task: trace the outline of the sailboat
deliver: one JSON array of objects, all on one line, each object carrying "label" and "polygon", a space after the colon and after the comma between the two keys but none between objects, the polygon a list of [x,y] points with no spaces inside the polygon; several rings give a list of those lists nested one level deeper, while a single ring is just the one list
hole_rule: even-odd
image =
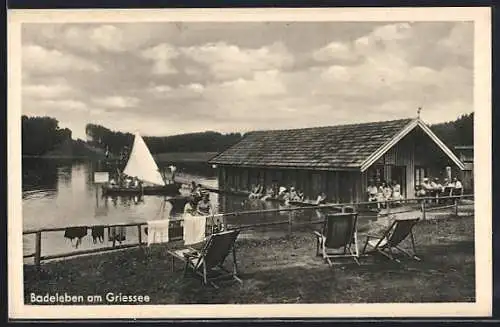
[{"label": "sailboat", "polygon": [[162,175],[148,147],[139,133],[135,133],[133,146],[128,160],[123,172],[126,176],[136,177],[142,182],[142,186],[136,187],[124,187],[107,184],[103,186],[103,194],[113,194],[118,195],[122,194],[131,195],[176,195],[180,194],[179,190],[181,185],[172,181],[167,181]]}]

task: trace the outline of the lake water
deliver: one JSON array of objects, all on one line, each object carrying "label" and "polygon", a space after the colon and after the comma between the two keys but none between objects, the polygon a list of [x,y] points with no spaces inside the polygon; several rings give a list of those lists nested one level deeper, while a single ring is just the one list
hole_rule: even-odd
[{"label": "lake water", "polygon": [[[23,230],[29,230],[54,227],[66,227],[86,225],[103,225],[115,223],[125,223],[144,222],[172,217],[180,217],[182,213],[172,212],[170,203],[165,201],[164,196],[144,196],[142,201],[129,197],[102,197],[101,190],[92,183],[93,173],[97,167],[95,162],[85,161],[42,159],[23,159],[23,220]],[[278,208],[279,204],[273,202],[249,201],[243,197],[210,193],[210,200],[218,213],[235,211]],[[286,220],[291,213],[293,221],[308,221],[318,219],[317,214],[311,210],[301,212],[284,212],[253,215],[245,215],[229,218],[226,222],[232,224],[250,224],[258,222]],[[42,256],[76,251],[70,240],[64,238],[64,231],[42,233]],[[216,171],[206,164],[200,163],[176,163],[179,173],[196,179],[205,184],[217,185]],[[77,250],[109,246],[108,240],[94,244],[89,232]],[[23,246],[24,254],[34,253],[35,234],[23,236]],[[138,242],[137,227],[128,227],[124,244]],[[287,225],[280,225],[275,227],[261,228],[254,233],[262,233],[268,231],[287,231]],[[28,263],[32,262],[32,258],[24,261]]]}]

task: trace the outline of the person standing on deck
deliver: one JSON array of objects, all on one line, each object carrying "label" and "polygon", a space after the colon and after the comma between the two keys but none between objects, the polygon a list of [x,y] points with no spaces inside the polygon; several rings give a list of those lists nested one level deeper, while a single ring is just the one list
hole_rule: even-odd
[{"label": "person standing on deck", "polygon": [[176,166],[172,165],[169,166],[169,167],[171,174],[171,175],[170,179],[173,184],[175,182],[175,178],[176,170],[177,170]]},{"label": "person standing on deck", "polygon": [[184,214],[195,215],[197,210],[196,211],[197,204],[195,198],[191,196],[186,204],[184,208]]}]

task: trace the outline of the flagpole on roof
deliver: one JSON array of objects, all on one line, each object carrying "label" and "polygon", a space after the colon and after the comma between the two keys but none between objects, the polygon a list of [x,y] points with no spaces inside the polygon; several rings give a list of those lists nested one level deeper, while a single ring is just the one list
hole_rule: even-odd
[{"label": "flagpole on roof", "polygon": [[417,118],[420,119],[420,115],[422,108],[423,107],[418,107],[417,112]]}]

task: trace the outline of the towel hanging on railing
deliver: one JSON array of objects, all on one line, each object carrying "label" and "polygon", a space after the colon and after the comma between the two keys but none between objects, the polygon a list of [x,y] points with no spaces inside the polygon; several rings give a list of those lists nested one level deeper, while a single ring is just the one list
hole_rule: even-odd
[{"label": "towel hanging on railing", "polygon": [[169,241],[169,227],[170,219],[165,219],[163,220],[148,221],[147,225],[148,246],[154,243],[165,243]]},{"label": "towel hanging on railing", "polygon": [[203,216],[193,216],[185,213],[183,224],[183,238],[186,245],[190,245],[202,242],[205,238],[206,227],[207,217]]},{"label": "towel hanging on railing", "polygon": [[121,244],[122,242],[126,240],[126,227],[124,226],[113,226],[108,228],[108,239],[110,242],[117,241]]},{"label": "towel hanging on railing", "polygon": [[91,230],[91,234],[93,239],[93,243],[95,244],[99,241],[101,243],[105,242],[104,241],[104,226],[93,226]]},{"label": "towel hanging on railing", "polygon": [[[72,245],[76,248],[81,244],[83,238],[87,235],[88,229],[86,226],[81,226],[77,227],[69,227],[65,229],[64,237],[70,239]],[[72,243],[75,238],[76,240],[75,244]]]}]

